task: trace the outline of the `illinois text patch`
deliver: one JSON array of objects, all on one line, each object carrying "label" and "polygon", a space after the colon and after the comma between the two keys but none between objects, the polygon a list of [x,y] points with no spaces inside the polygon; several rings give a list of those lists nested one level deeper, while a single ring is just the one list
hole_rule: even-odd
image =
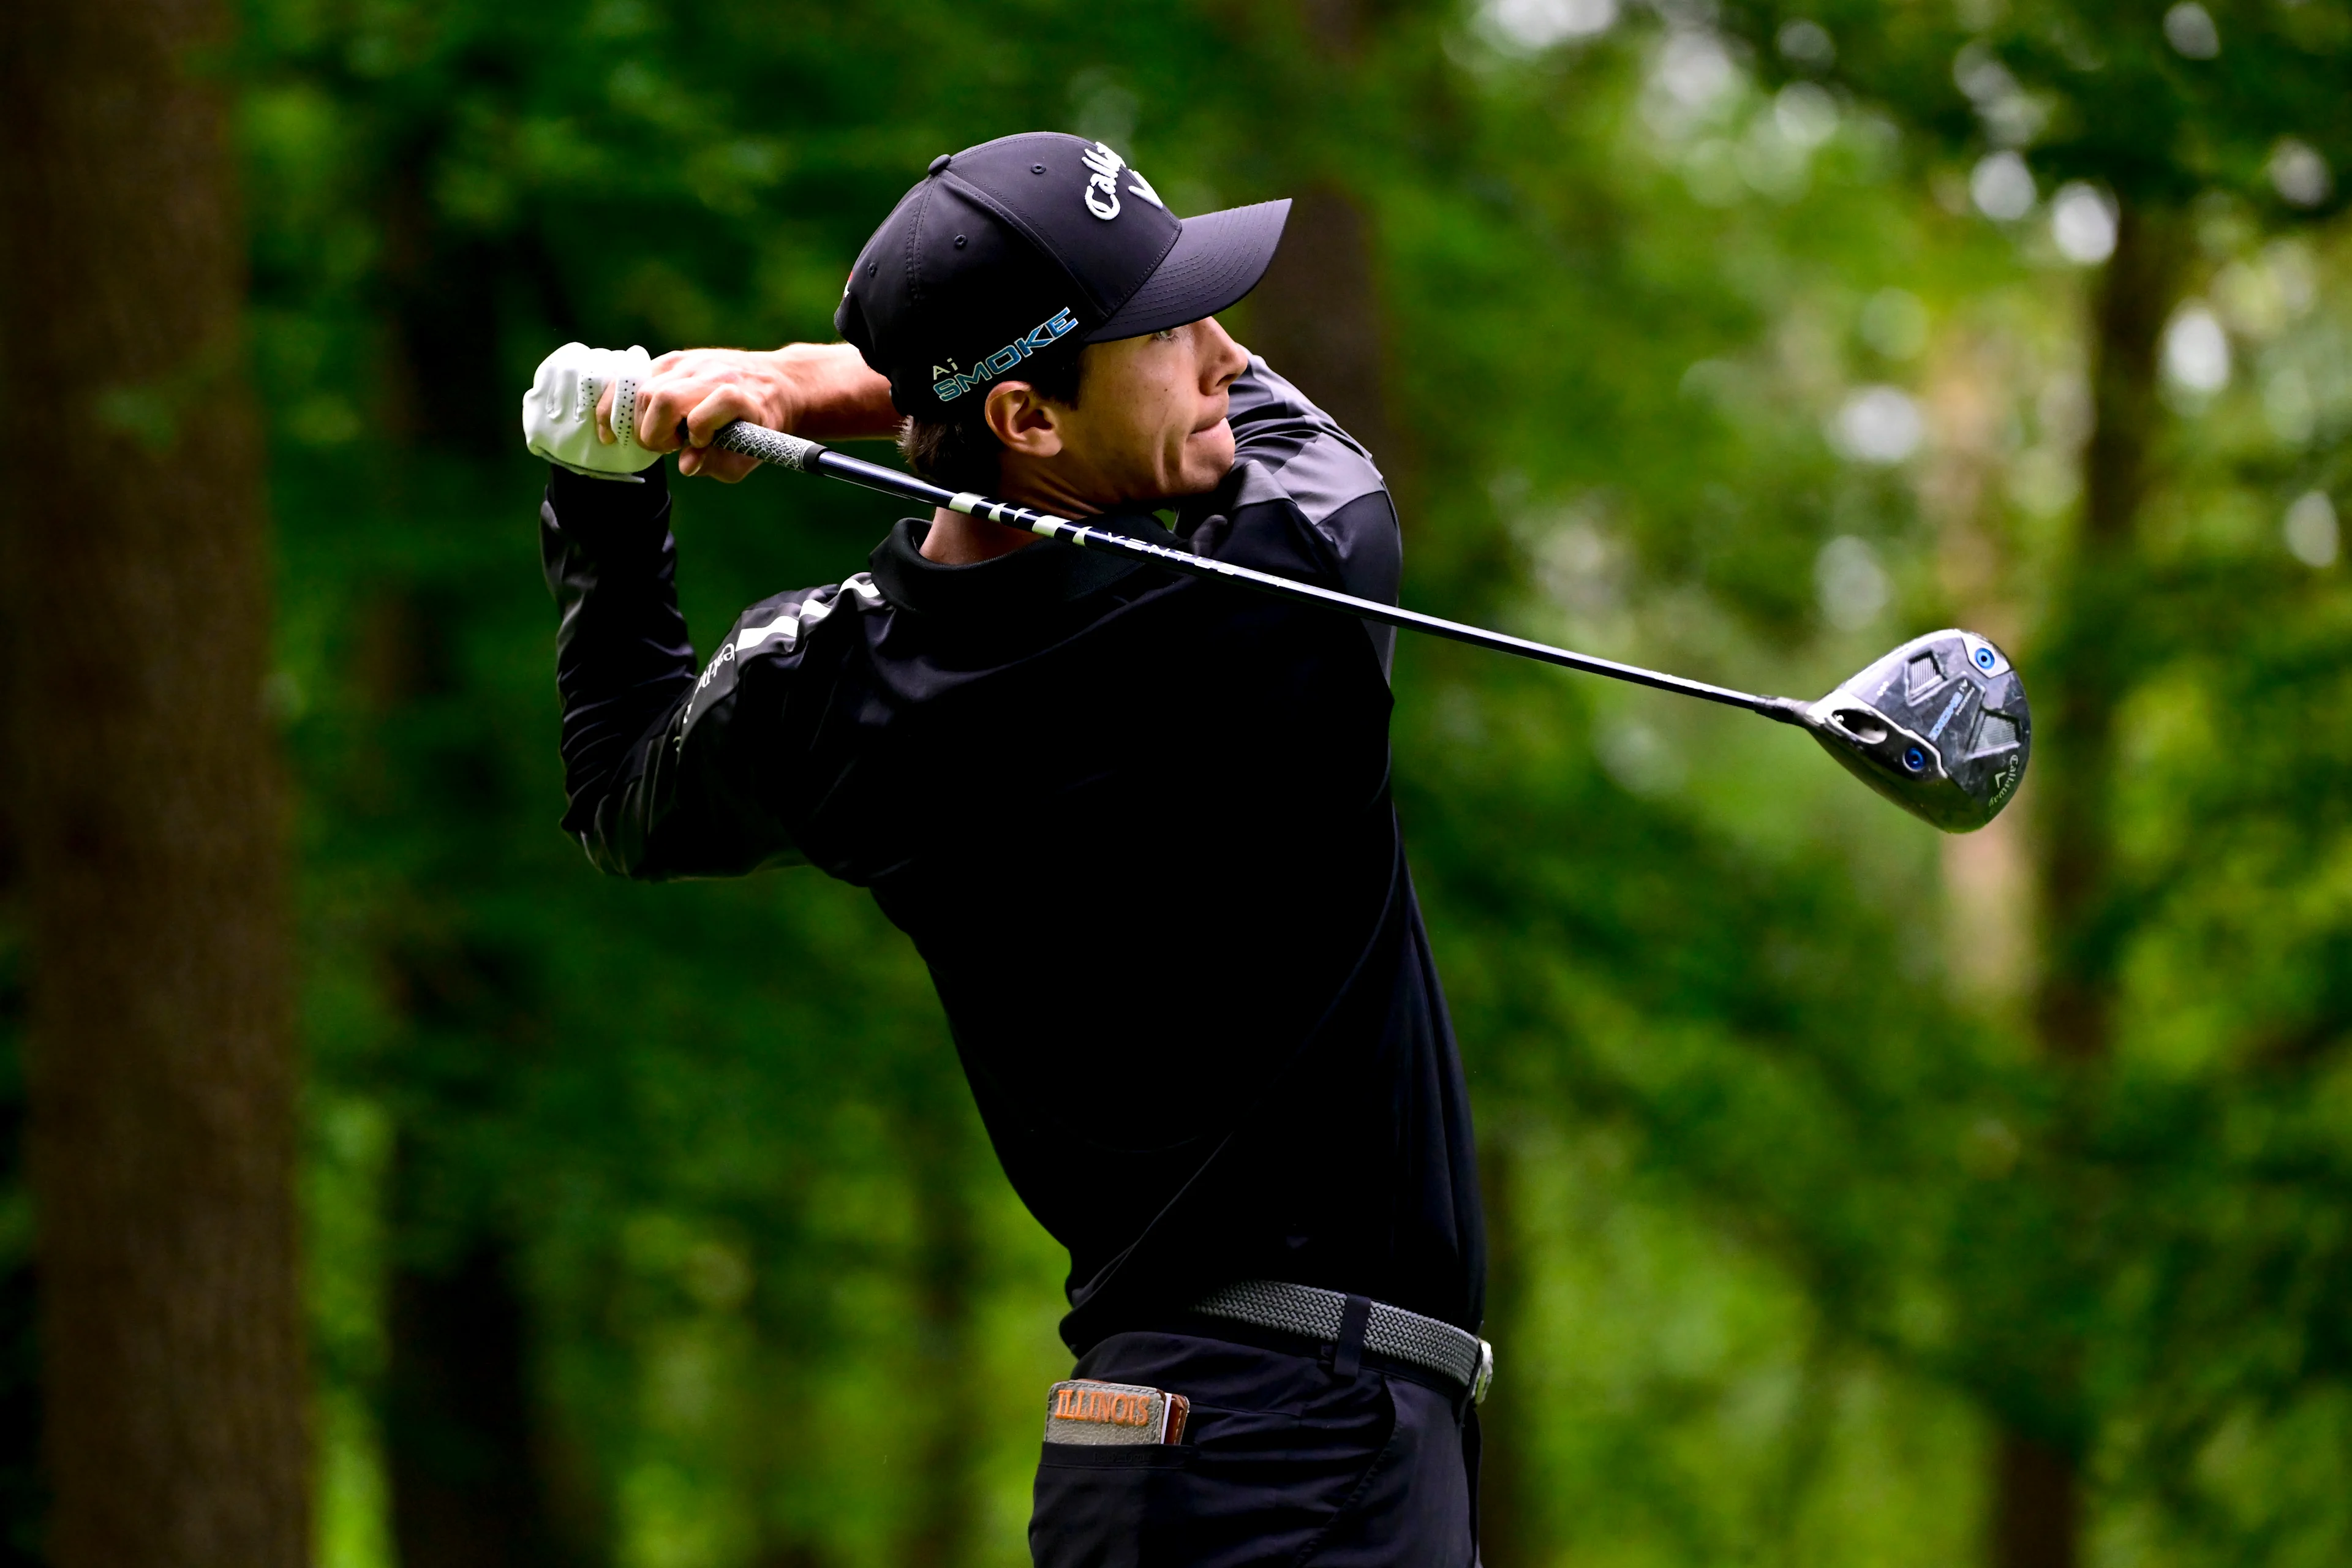
[{"label": "illinois text patch", "polygon": [[1048,1443],[1080,1445],[1154,1445],[1181,1443],[1190,1407],[1186,1397],[1145,1386],[1120,1384],[1087,1380],[1072,1380],[1055,1384],[1050,1391],[1044,1438]]}]

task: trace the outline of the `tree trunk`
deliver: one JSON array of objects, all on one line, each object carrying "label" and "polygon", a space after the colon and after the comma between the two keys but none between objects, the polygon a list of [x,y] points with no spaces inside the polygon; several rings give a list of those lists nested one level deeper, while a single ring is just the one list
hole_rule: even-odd
[{"label": "tree trunk", "polygon": [[28,1159],[37,1215],[47,1461],[55,1486],[49,1557],[62,1568],[290,1568],[308,1561],[310,1471],[292,1178],[294,1083],[283,885],[281,789],[263,695],[270,632],[257,420],[244,373],[242,229],[225,94],[201,73],[227,44],[228,13],[216,0],[14,0],[0,71],[7,365],[39,443],[11,484],[6,581],[16,642],[11,706],[29,924]]},{"label": "tree trunk", "polygon": [[[37,1568],[45,1560],[42,1547],[48,1509],[39,1462],[39,1440],[43,1403],[39,1381],[37,1274],[27,1257],[0,1268],[0,1568]],[[11,1187],[22,1182],[23,1107],[12,1102],[0,1110],[0,1176]]]},{"label": "tree trunk", "polygon": [[[2126,205],[2095,307],[2092,347],[2095,428],[2086,452],[2082,527],[2038,667],[2036,819],[2042,852],[2042,905],[2049,951],[2034,1000],[2034,1021],[2043,1056],[2063,1073],[2095,1069],[2109,1053],[2121,933],[2111,917],[2114,718],[2128,689],[2136,521],[2149,482],[2149,454],[2160,415],[2157,388],[2158,342],[2176,291],[2184,237],[2174,216]],[[2076,1358],[2062,1348],[2042,1386],[2043,1412],[2031,1430],[2011,1416],[1998,1441],[1992,1537],[1997,1568],[2074,1568],[2080,1556],[2081,1468],[2093,1426],[2079,1389],[2069,1385]]]},{"label": "tree trunk", "polygon": [[[1383,384],[1383,339],[1370,224],[1350,192],[1327,177],[1314,179],[1293,194],[1294,204],[1279,250],[1246,305],[1252,347],[1381,459],[1393,457]],[[1360,53],[1368,23],[1361,0],[1297,0],[1297,19],[1318,62],[1327,67],[1314,79],[1315,89],[1328,96],[1339,93]]]},{"label": "tree trunk", "polygon": [[[47,1490],[38,1460],[41,1410],[37,1324],[38,1299],[36,1270],[28,1249],[0,1266],[0,1568],[39,1568],[47,1510]],[[0,747],[0,1054],[22,1059],[17,1027],[24,1016],[22,858],[11,785],[18,772]],[[21,1189],[25,1183],[25,1110],[20,1082],[8,1082],[0,1104],[0,1189]],[[20,655],[10,637],[5,600],[0,600],[0,668],[11,666]]]},{"label": "tree trunk", "polygon": [[2055,1060],[2090,1064],[2106,1056],[2118,933],[2104,912],[2110,894],[2113,726],[2128,668],[2135,522],[2148,483],[2148,453],[2159,414],[2157,389],[2158,342],[2174,297],[2184,236],[2168,216],[2126,206],[2095,308],[2093,366],[2094,429],[2086,453],[2083,521],[2041,680],[2036,746],[2047,763],[2040,769],[2039,808],[2046,824],[2042,903],[2053,953],[2037,997],[2036,1018],[2042,1047]]},{"label": "tree trunk", "polygon": [[1528,1289],[1526,1246],[1519,1219],[1519,1155],[1492,1126],[1478,1142],[1479,1179],[1488,1247],[1486,1336],[1497,1344],[1498,1372],[1487,1400],[1479,1409],[1482,1446],[1478,1494],[1480,1557],[1491,1568],[1531,1568],[1552,1560],[1539,1500],[1527,1464],[1528,1439],[1539,1406],[1524,1356],[1532,1353],[1532,1337],[1522,1332]]},{"label": "tree trunk", "polygon": [[[542,1416],[534,1381],[530,1319],[512,1242],[481,1215],[479,1195],[468,1193],[455,1216],[447,1209],[451,1156],[435,1134],[481,1112],[479,1083],[449,1079],[447,1062],[482,1051],[509,1055],[525,1040],[533,998],[505,953],[446,931],[404,936],[388,931],[379,939],[387,1006],[406,1025],[409,1086],[424,1098],[404,1112],[389,1175],[388,1228],[393,1261],[388,1293],[388,1352],[382,1403],[391,1530],[400,1568],[571,1568],[610,1557],[600,1489],[584,1483]],[[355,692],[381,745],[385,731],[413,716],[414,705],[448,698],[459,689],[446,632],[456,616],[430,593],[390,584],[356,617]],[[360,772],[388,798],[423,788],[382,756]]]},{"label": "tree trunk", "polygon": [[1370,226],[1354,198],[1332,184],[1317,183],[1296,195],[1281,247],[1252,299],[1252,342],[1250,345],[1381,459],[1392,447],[1382,383],[1383,353]]},{"label": "tree trunk", "polygon": [[385,1427],[393,1531],[401,1568],[560,1568],[586,1559],[568,1550],[550,1507],[529,1371],[527,1313],[513,1280],[509,1248],[483,1238],[441,1271],[404,1267],[393,1280]]},{"label": "tree trunk", "polygon": [[2011,1428],[2001,1431],[1996,1444],[1992,1531],[1994,1559],[2000,1568],[2073,1568],[2078,1558],[2080,1515],[2078,1457],[2034,1440]]},{"label": "tree trunk", "polygon": [[[989,1426],[976,1333],[974,1297],[980,1284],[977,1221],[972,1201],[975,1173],[957,1084],[923,1085],[930,1093],[909,1119],[909,1140],[914,1173],[917,1233],[914,1364],[908,1369],[930,1410],[919,1437],[914,1468],[916,1495],[908,1500],[908,1528],[899,1557],[904,1568],[956,1568],[972,1559],[980,1512],[975,1462],[979,1447],[974,1436]],[[1044,1390],[1039,1389],[1037,1410],[1042,1423]]]}]

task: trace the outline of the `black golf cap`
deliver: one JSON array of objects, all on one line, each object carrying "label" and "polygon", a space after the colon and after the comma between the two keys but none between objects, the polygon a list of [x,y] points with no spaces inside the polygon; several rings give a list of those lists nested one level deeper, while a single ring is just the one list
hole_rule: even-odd
[{"label": "black golf cap", "polygon": [[938,158],[866,242],[845,289],[835,324],[877,372],[888,377],[895,406],[908,417],[940,418],[1043,352],[1074,353],[1081,343],[1141,335],[1202,319],[1234,304],[1257,284],[1276,251],[1291,203],[1285,199],[1179,220],[1146,180],[1107,144],[1057,132],[1012,135]]}]

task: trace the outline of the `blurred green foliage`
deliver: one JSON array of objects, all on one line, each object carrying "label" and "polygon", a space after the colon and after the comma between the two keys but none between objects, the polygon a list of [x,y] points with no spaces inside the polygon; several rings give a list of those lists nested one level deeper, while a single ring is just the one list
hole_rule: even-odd
[{"label": "blurred green foliage", "polygon": [[[1961,619],[2007,642],[2032,688],[2097,666],[2117,717],[2093,948],[2052,943],[2039,924],[2050,770],[2083,765],[2053,731],[2018,809],[1980,839],[1946,844],[1863,793],[1790,731],[1423,641],[1399,653],[1400,803],[1472,1074],[1497,1226],[1491,1563],[1915,1564],[1984,1555],[1995,1433],[2021,1429],[2080,1458],[2088,1562],[2332,1563],[2352,1549],[2352,616],[2336,521],[2352,405],[2352,272],[2332,183],[2351,163],[2342,5],[1835,5],[1813,12],[1594,0],[1186,5],[248,0],[244,66],[257,365],[273,421],[284,729],[299,773],[324,1563],[430,1568],[449,1531],[493,1531],[510,1561],[660,1568],[1020,1562],[1038,1396],[1061,1369],[1057,1256],[994,1173],[919,963],[860,895],[805,873],[654,889],[599,879],[560,833],[551,636],[512,401],[554,342],[749,345],[826,337],[840,276],[866,233],[935,153],[1040,125],[1112,139],[1181,211],[1334,187],[1368,216],[1412,604],[1750,689],[1817,693],[1902,637]],[[2086,634],[2077,544],[2098,351],[2093,309],[2119,201],[2159,213],[2174,294],[2147,493]],[[705,639],[756,596],[855,571],[890,513],[862,498],[765,476],[680,496],[685,603]],[[2115,1003],[2113,1050],[2070,1063],[2039,1045],[2032,1002],[2064,965],[2091,965]]]}]

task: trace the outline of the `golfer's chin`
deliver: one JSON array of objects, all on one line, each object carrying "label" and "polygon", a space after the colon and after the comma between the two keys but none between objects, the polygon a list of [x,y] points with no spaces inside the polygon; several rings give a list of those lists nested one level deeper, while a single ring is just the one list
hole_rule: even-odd
[{"label": "golfer's chin", "polygon": [[1191,433],[1182,443],[1177,466],[1178,488],[1170,492],[1171,498],[1202,494],[1216,489],[1234,466],[1235,452],[1234,440],[1228,423],[1222,419],[1210,427]]}]

